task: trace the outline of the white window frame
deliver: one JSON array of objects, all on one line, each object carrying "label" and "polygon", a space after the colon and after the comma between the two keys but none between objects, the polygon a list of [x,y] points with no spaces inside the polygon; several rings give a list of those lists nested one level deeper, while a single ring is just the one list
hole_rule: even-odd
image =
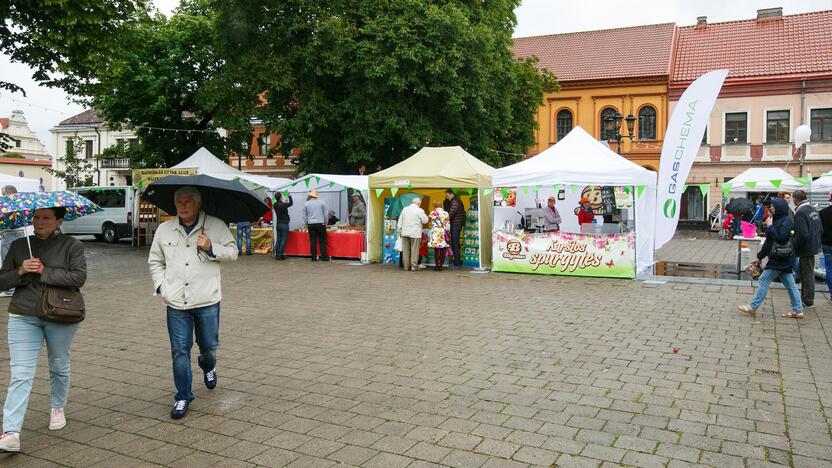
[{"label": "white window frame", "polygon": [[726,132],[727,114],[729,113],[736,114],[741,113],[745,113],[747,122],[746,129],[746,143],[736,143],[731,142],[729,146],[751,145],[751,136],[750,132],[751,128],[751,117],[752,113],[748,110],[738,109],[740,110],[727,110],[723,111],[721,116],[722,122],[721,129],[722,127],[722,133],[721,142],[722,146],[726,146],[726,138],[727,130]]},{"label": "white window frame", "polygon": [[774,145],[791,145],[793,141],[794,123],[794,111],[792,107],[771,107],[762,109],[762,120],[763,118],[762,127],[763,132],[762,135],[762,144],[767,146],[767,125],[768,121],[767,116],[768,112],[773,111],[789,111],[789,134],[787,142],[783,143],[771,143]]}]

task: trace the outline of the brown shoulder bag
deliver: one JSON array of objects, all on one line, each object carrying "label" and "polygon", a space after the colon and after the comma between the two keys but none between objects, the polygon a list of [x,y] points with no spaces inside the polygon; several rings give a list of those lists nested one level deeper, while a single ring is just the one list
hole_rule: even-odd
[{"label": "brown shoulder bag", "polygon": [[83,296],[80,291],[67,288],[44,285],[42,285],[41,294],[37,307],[37,315],[40,319],[51,322],[67,324],[73,324],[82,322],[85,317],[85,305]]}]

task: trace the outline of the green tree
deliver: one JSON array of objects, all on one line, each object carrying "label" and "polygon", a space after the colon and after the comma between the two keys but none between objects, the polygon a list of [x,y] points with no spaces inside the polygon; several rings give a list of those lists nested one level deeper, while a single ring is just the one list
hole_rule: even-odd
[{"label": "green tree", "polygon": [[69,140],[64,155],[57,159],[58,165],[63,170],[57,170],[53,168],[46,168],[45,170],[54,176],[64,180],[66,183],[67,187],[87,186],[92,185],[93,179],[93,160],[78,156],[84,154],[84,141],[77,137]]},{"label": "green tree", "polygon": [[219,15],[215,24],[228,74],[237,74],[230,82],[250,96],[257,96],[266,101],[253,112],[282,137],[281,151],[286,155],[294,147],[301,148],[300,167],[308,171],[349,171],[361,164],[386,167],[405,158],[423,146],[459,145],[486,162],[499,165],[517,158],[503,153],[525,153],[534,142],[535,115],[545,92],[558,89],[555,77],[546,71],[538,71],[531,60],[517,60],[512,53],[511,33],[517,21],[513,12],[520,0],[469,1],[461,0],[332,0],[324,2],[313,0],[211,0]]}]

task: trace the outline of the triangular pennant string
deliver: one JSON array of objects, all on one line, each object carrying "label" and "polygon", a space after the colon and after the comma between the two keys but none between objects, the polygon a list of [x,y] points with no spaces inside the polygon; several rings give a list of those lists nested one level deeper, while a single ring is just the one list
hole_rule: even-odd
[{"label": "triangular pennant string", "polygon": [[727,198],[728,195],[731,189],[731,187],[730,183],[724,183],[722,187],[723,198]]},{"label": "triangular pennant string", "polygon": [[574,192],[573,193],[577,190],[577,186],[573,184],[572,183],[569,187],[570,191]]},{"label": "triangular pennant string", "polygon": [[319,177],[315,177],[316,183],[317,184],[319,184],[321,180],[321,178]]},{"label": "triangular pennant string", "polygon": [[745,182],[745,186],[749,187],[749,188],[753,189],[756,187],[757,183],[756,181],[748,181],[750,182]]},{"label": "triangular pennant string", "polygon": [[782,183],[782,180],[780,179],[773,179],[775,180],[770,180],[770,182],[774,187],[779,189]]},{"label": "triangular pennant string", "polygon": [[409,190],[412,190],[413,188],[413,186],[409,184],[406,188]]},{"label": "triangular pennant string", "polygon": [[328,185],[328,188],[332,188],[335,184],[334,182],[330,182]]},{"label": "triangular pennant string", "polygon": [[553,186],[553,190],[554,190],[556,194],[559,193],[561,185],[562,184],[554,184]]},{"label": "triangular pennant string", "polygon": [[809,185],[809,180],[810,179],[801,177],[799,178],[798,178],[793,179],[802,185]]},{"label": "triangular pennant string", "polygon": [[467,191],[468,195],[472,195],[474,190],[473,188],[468,188]]},{"label": "triangular pennant string", "polygon": [[710,191],[710,184],[699,184],[698,186],[700,190],[701,194],[701,195],[704,199],[708,194]]},{"label": "triangular pennant string", "polygon": [[306,187],[308,188],[310,183],[310,179],[309,178],[305,178],[304,181]]},{"label": "triangular pennant string", "polygon": [[399,187],[391,187],[390,189],[391,193],[391,196],[395,197],[399,189],[397,188]]},{"label": "triangular pennant string", "polygon": [[382,188],[376,188],[375,190],[375,194],[377,198],[381,196],[384,191],[384,189]]},{"label": "triangular pennant string", "polygon": [[522,190],[524,194],[528,194],[529,188],[528,186],[524,186],[523,185]]},{"label": "triangular pennant string", "polygon": [[682,187],[682,193],[686,192],[688,187],[688,185],[687,184],[683,184]]},{"label": "triangular pennant string", "polygon": [[641,198],[642,195],[646,187],[645,185],[637,185],[636,188],[636,192],[637,198]]}]

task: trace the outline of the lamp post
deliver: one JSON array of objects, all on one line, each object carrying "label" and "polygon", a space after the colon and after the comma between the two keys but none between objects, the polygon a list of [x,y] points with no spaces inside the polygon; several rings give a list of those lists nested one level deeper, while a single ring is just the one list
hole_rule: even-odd
[{"label": "lamp post", "polygon": [[634,126],[636,118],[633,114],[629,114],[625,119],[617,110],[614,115],[608,116],[604,118],[604,125],[605,133],[612,136],[608,141],[615,141],[617,144],[617,151],[620,156],[621,152],[621,142],[623,137],[620,133],[621,123],[622,119],[626,122],[629,140],[632,141],[634,138]]},{"label": "lamp post", "polygon": [[[241,147],[243,152],[248,158],[249,147],[249,143],[245,141],[241,143]],[[243,155],[243,154],[239,154],[238,157],[238,170],[241,170],[241,162]]]}]

